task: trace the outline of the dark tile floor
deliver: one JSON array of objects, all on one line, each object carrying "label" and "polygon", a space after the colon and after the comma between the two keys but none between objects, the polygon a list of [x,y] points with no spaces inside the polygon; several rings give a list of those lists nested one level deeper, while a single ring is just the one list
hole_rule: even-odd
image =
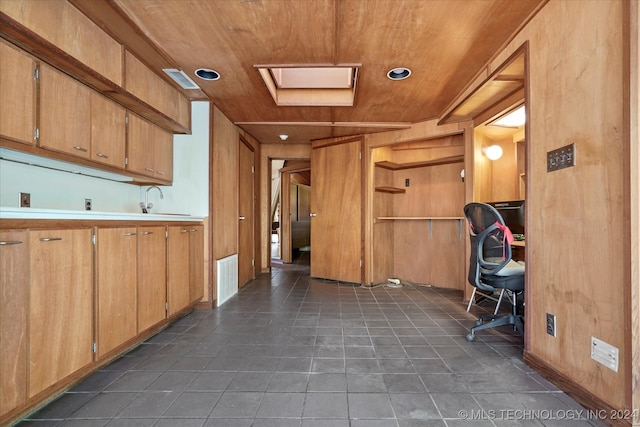
[{"label": "dark tile floor", "polygon": [[273,274],[260,276],[220,308],[212,311],[195,311],[92,376],[19,424],[42,426],[188,426],[368,427],[499,426],[577,426],[602,425],[585,419],[586,411],[522,362],[522,339],[508,329],[479,333],[472,344],[463,338],[475,317],[467,312],[460,292],[410,284],[398,289],[381,286],[373,289],[309,278],[308,251],[294,264],[274,267]]}]

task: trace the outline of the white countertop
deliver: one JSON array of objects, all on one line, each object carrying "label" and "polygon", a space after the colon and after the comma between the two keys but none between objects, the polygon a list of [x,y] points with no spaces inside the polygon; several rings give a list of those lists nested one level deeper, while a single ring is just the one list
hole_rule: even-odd
[{"label": "white countertop", "polygon": [[136,213],[107,212],[68,210],[29,208],[9,207],[0,207],[0,219],[49,219],[72,220],[117,220],[140,221],[174,221],[178,222],[191,221],[202,221],[205,217],[186,214],[160,213],[150,213],[148,214]]}]

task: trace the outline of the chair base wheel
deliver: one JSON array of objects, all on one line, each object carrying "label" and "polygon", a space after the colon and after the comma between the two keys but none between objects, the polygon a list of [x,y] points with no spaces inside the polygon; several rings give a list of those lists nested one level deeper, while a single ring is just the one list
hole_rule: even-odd
[{"label": "chair base wheel", "polygon": [[474,340],[475,336],[476,335],[472,333],[468,333],[465,337],[467,341],[472,342]]}]

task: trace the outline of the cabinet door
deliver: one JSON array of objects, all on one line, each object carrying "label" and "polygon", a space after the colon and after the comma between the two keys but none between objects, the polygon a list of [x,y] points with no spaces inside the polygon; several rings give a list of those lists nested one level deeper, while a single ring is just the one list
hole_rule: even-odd
[{"label": "cabinet door", "polygon": [[129,117],[128,130],[127,152],[128,160],[127,169],[131,171],[159,179],[169,182],[172,180],[173,158],[173,144],[172,135],[155,125],[130,113]]},{"label": "cabinet door", "polygon": [[32,58],[16,48],[0,39],[0,100],[0,135],[12,140],[30,145],[34,145],[35,117],[35,87],[34,72],[35,64]]},{"label": "cabinet door", "polygon": [[122,169],[125,169],[126,115],[126,110],[120,106],[97,93],[92,91],[91,94],[91,143],[90,156],[91,160],[102,163]]},{"label": "cabinet door", "polygon": [[193,226],[188,229],[193,230],[190,234],[190,246],[189,250],[190,258],[190,268],[189,272],[190,282],[190,302],[198,301],[201,300],[204,295],[204,226]]},{"label": "cabinet door", "polygon": [[71,154],[88,159],[90,155],[91,128],[90,89],[64,74],[41,62],[40,69],[40,134],[39,145],[44,148]]},{"label": "cabinet door", "polygon": [[361,283],[362,235],[362,206],[360,140],[312,149],[311,164],[312,175],[311,202],[311,276],[356,283]]},{"label": "cabinet door", "polygon": [[0,297],[0,417],[4,414],[26,402],[27,396],[27,311],[29,296],[29,268],[28,235],[26,230],[19,231],[0,231]]},{"label": "cabinet door", "polygon": [[136,261],[137,253],[137,229],[133,228],[126,228],[98,229],[97,234],[96,258],[97,282],[96,292],[97,350],[97,357],[101,358],[117,347],[135,336],[137,332],[137,265]]},{"label": "cabinet door", "polygon": [[168,248],[167,252],[168,272],[167,282],[168,310],[167,315],[170,316],[184,308],[191,302],[190,297],[190,227],[178,226],[170,226],[168,229]]},{"label": "cabinet door", "polygon": [[29,397],[33,396],[92,362],[93,311],[92,282],[92,233],[90,229],[77,229],[73,230],[30,230],[29,236],[30,260],[29,349]]},{"label": "cabinet door", "polygon": [[138,264],[138,293],[137,297],[138,317],[138,332],[144,331],[166,318],[166,304],[167,300],[166,287],[166,227],[162,226],[138,227],[138,254],[137,258]]}]

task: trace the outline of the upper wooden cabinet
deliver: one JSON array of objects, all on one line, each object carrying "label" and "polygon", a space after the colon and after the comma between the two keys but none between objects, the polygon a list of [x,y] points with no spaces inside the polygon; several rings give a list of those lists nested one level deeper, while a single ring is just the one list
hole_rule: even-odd
[{"label": "upper wooden cabinet", "polygon": [[173,178],[173,135],[167,132],[155,125],[132,114],[129,115],[128,132],[127,155],[128,159],[127,170],[152,177],[167,182],[171,182]]},{"label": "upper wooden cabinet", "polygon": [[42,37],[61,50],[117,85],[122,85],[122,46],[76,8],[66,1],[1,1],[0,10],[19,23],[36,34]]},{"label": "upper wooden cabinet", "polygon": [[90,156],[91,160],[102,163],[122,169],[125,169],[126,148],[126,110],[122,107],[97,93],[92,91],[91,94],[91,152]]},{"label": "upper wooden cabinet", "polygon": [[0,136],[15,141],[31,145],[34,144],[36,94],[34,75],[35,63],[33,58],[0,39],[0,100]]},{"label": "upper wooden cabinet", "polygon": [[91,90],[75,80],[46,64],[41,64],[39,76],[40,86],[40,122],[39,143],[40,147],[63,152],[88,159],[90,158],[91,126]]},{"label": "upper wooden cabinet", "polygon": [[189,100],[183,95],[152,71],[132,54],[126,50],[125,55],[125,89],[132,94],[169,117],[173,118],[182,125],[188,128],[189,124],[190,107]]}]

